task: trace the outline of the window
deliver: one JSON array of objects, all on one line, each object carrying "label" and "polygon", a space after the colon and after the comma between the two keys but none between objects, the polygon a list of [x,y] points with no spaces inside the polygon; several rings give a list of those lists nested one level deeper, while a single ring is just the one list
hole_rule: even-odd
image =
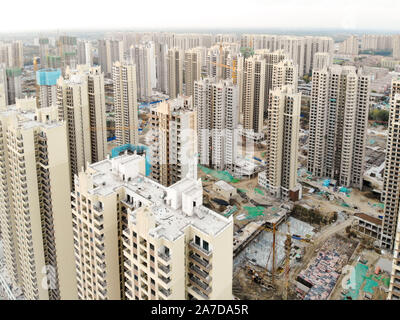
[{"label": "window", "polygon": [[209,245],[207,241],[203,241],[203,248],[207,251],[209,251]]},{"label": "window", "polygon": [[195,244],[200,246],[200,237],[196,236],[195,237]]}]

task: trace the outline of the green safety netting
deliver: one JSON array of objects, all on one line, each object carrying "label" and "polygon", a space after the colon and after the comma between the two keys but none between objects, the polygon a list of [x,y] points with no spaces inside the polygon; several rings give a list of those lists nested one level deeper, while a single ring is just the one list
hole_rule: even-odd
[{"label": "green safety netting", "polygon": [[240,192],[245,193],[247,193],[247,190],[246,189],[242,189],[238,188],[237,190]]},{"label": "green safety netting", "polygon": [[264,216],[264,212],[265,208],[260,206],[254,207],[247,207],[247,206],[243,208],[248,212],[246,219],[251,219],[255,218],[259,216]]},{"label": "green safety netting", "polygon": [[260,195],[264,195],[264,192],[261,190],[257,188],[254,188],[254,192],[257,193],[262,194]]},{"label": "green safety netting", "polygon": [[240,180],[235,178],[227,171],[220,171],[208,168],[204,166],[200,165],[197,166],[204,172],[204,173],[212,176],[216,178],[217,179],[227,182],[235,183],[240,181]]}]

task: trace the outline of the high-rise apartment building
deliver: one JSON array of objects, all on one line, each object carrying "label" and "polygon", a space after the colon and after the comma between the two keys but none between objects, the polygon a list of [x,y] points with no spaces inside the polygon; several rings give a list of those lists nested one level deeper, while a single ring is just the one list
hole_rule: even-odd
[{"label": "high-rise apartment building", "polygon": [[57,80],[57,104],[59,111],[59,118],[67,123],[68,143],[68,148],[70,157],[71,183],[73,183],[74,176],[89,163],[105,159],[107,142],[105,111],[104,76],[99,67],[95,67],[79,66],[78,70],[66,70],[66,76]]},{"label": "high-rise apartment building", "polygon": [[112,73],[113,64],[118,61],[122,63],[124,60],[124,52],[123,41],[113,40],[105,39],[107,40],[98,40],[98,47],[99,63],[104,73],[107,77],[110,77]]},{"label": "high-rise apartment building", "polygon": [[36,82],[39,87],[39,107],[45,108],[56,105],[57,101],[57,81],[61,75],[61,69],[42,69],[36,72]]},{"label": "high-rise apartment building", "polygon": [[155,46],[156,66],[156,72],[157,84],[156,88],[158,92],[159,91],[163,93],[167,93],[168,89],[168,65],[167,58],[168,48],[166,44],[158,43],[157,42]]},{"label": "high-rise apartment building", "polygon": [[[70,204],[70,184],[67,178],[69,171],[67,142],[65,123],[57,122],[57,108],[43,108],[35,110],[25,107],[25,100],[21,100],[22,106],[10,106],[0,111],[0,177],[3,186],[0,192],[0,223],[6,268],[13,285],[20,287],[26,299],[77,299],[75,268],[70,264],[73,259],[72,224]],[[37,101],[33,99],[34,107]]]},{"label": "high-rise apartment building", "polygon": [[116,137],[117,143],[120,145],[129,144],[138,145],[138,113],[137,96],[136,73],[135,64],[115,62],[113,68],[112,77],[113,81],[114,99],[115,115]]},{"label": "high-rise apartment building", "polygon": [[3,63],[9,68],[23,68],[24,64],[23,45],[22,41],[14,41],[10,43],[0,43],[0,64]]},{"label": "high-rise apartment building", "polygon": [[146,45],[137,45],[130,48],[130,53],[131,63],[135,64],[136,72],[137,92],[137,96],[138,100],[142,101],[146,101],[150,98],[152,93],[151,72],[151,48]]},{"label": "high-rise apartment building", "polygon": [[188,97],[178,96],[178,98],[167,101],[163,101],[155,105],[151,109],[151,117],[150,121],[151,131],[151,139],[150,143],[151,149],[151,159],[152,163],[151,172],[151,177],[156,181],[165,186],[169,186],[179,181],[186,176],[190,172],[197,173],[197,169],[191,166],[197,166],[197,161],[193,161],[197,156],[197,132],[196,128],[197,116],[192,103],[192,97]]},{"label": "high-rise apartment building", "polygon": [[310,111],[310,129],[308,159],[308,170],[314,175],[320,177],[330,177],[337,180],[339,185],[362,188],[364,167],[370,88],[370,77],[362,74],[361,70],[357,71],[355,67],[343,67],[335,65],[328,69],[314,70],[312,78],[311,106]]},{"label": "high-rise apartment building", "polygon": [[16,103],[16,99],[19,99],[23,97],[22,90],[22,69],[17,67],[13,67],[15,68],[7,68],[6,70],[7,84],[7,97],[8,105],[12,105]]},{"label": "high-rise apartment building", "polygon": [[396,59],[400,59],[400,35],[393,35],[392,43],[393,49],[393,58]]},{"label": "high-rise apartment building", "polygon": [[233,223],[232,218],[225,218],[202,205],[203,196],[201,182],[187,177],[168,188],[144,176],[145,162],[143,157],[136,155],[123,155],[118,157],[90,165],[86,171],[79,174],[72,197],[74,232],[79,299],[135,299],[139,300],[162,299],[232,299],[232,279]]},{"label": "high-rise apartment building", "polygon": [[328,68],[332,66],[333,62],[333,58],[331,54],[324,52],[319,52],[315,54],[314,59],[313,69],[315,70],[319,69]]},{"label": "high-rise apartment building", "polygon": [[201,55],[201,51],[195,48],[185,51],[184,71],[185,87],[185,96],[192,96],[194,92],[194,82],[201,79],[201,63],[202,59]]},{"label": "high-rise apartment building", "polygon": [[242,58],[240,62],[240,69],[239,74],[240,78],[239,83],[241,88],[240,95],[240,108],[243,119],[242,121],[244,130],[254,131],[254,132],[259,133],[263,131],[264,110],[267,104],[267,100],[265,97],[266,61],[259,55],[256,55],[246,59]]},{"label": "high-rise apartment building", "polygon": [[197,123],[199,160],[200,164],[215,168],[219,170],[226,169],[233,169],[236,160],[238,139],[236,130],[238,125],[239,117],[239,88],[230,80],[217,81],[215,78],[206,78],[195,82],[193,103],[197,113]]},{"label": "high-rise apartment building", "polygon": [[77,46],[77,61],[78,65],[85,65],[92,66],[93,57],[92,50],[92,46],[90,42],[88,41],[78,41]]},{"label": "high-rise apartment building", "polygon": [[284,86],[281,88],[277,88],[271,91],[269,95],[267,129],[267,143],[266,158],[268,159],[265,171],[259,174],[258,178],[259,184],[265,188],[272,195],[279,198],[290,198],[290,192],[294,190],[297,185],[297,169],[298,147],[300,124],[301,94],[297,92],[294,86]]},{"label": "high-rise apartment building", "polygon": [[40,62],[40,66],[42,69],[47,68],[47,57],[49,54],[49,39],[47,38],[39,38],[39,52]]},{"label": "high-rise apartment building", "polygon": [[0,64],[0,108],[2,108],[8,105],[8,96],[7,81],[6,68],[4,64]]},{"label": "high-rise apartment building", "polygon": [[399,137],[400,123],[398,115],[400,111],[400,79],[392,80],[392,85],[390,101],[391,107],[390,112],[388,136],[386,150],[386,162],[384,174],[384,186],[381,200],[385,203],[381,239],[381,246],[390,249],[394,249],[393,256],[392,271],[388,299],[395,300],[400,300],[400,229],[399,208],[400,190],[399,167],[398,162],[400,158],[400,144]]},{"label": "high-rise apartment building", "polygon": [[183,94],[183,74],[184,54],[183,50],[177,48],[173,48],[168,50],[167,56],[168,76],[168,95],[172,98],[176,98],[178,95]]},{"label": "high-rise apartment building", "polygon": [[400,126],[400,122],[398,118],[398,114],[400,109],[400,80],[393,80],[392,83],[390,102],[391,106],[389,119],[388,134],[386,149],[386,155],[384,175],[384,180],[382,196],[382,201],[385,205],[381,239],[381,246],[389,249],[393,249],[395,242],[396,232],[396,228],[398,224],[400,191],[399,167],[397,163],[400,156],[399,132]]},{"label": "high-rise apartment building", "polygon": [[358,55],[359,53],[359,41],[357,36],[350,36],[344,41],[340,44],[340,47],[339,52],[343,54],[352,55]]}]

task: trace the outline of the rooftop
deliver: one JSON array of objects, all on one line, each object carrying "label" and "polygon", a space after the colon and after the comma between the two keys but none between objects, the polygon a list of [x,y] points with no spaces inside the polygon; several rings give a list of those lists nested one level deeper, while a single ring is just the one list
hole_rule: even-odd
[{"label": "rooftop", "polygon": [[[126,195],[139,200],[144,205],[140,208],[135,208],[130,213],[129,219],[131,223],[135,223],[138,210],[143,210],[143,207],[147,208],[155,219],[157,227],[151,231],[153,237],[163,237],[172,241],[183,235],[183,231],[187,226],[192,226],[207,234],[215,236],[226,227],[232,223],[232,218],[226,218],[218,214],[202,205],[197,203],[202,201],[202,188],[200,182],[190,178],[185,178],[170,187],[166,187],[144,176],[140,169],[142,163],[145,159],[137,154],[131,155],[125,154],[112,159],[107,159],[97,163],[90,165],[86,173],[92,177],[93,185],[93,189],[89,190],[89,193],[106,196],[112,193],[119,188],[125,188]],[[196,199],[196,205],[191,213],[185,206],[193,204],[193,199]]]}]

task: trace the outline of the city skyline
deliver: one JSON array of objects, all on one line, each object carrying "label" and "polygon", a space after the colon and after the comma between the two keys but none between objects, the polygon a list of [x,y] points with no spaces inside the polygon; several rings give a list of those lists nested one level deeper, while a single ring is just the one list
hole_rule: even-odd
[{"label": "city skyline", "polygon": [[[3,3],[3,9],[8,12],[18,12],[20,19],[14,19],[14,15],[5,15],[0,22],[0,33],[11,32],[58,30],[92,30],[137,28],[150,30],[193,29],[203,30],[208,29],[287,29],[291,30],[318,29],[323,25],[323,29],[352,30],[369,30],[384,31],[395,30],[398,24],[398,18],[396,14],[400,8],[400,3],[395,0],[384,0],[379,2],[355,0],[350,2],[343,0],[332,2],[326,0],[276,1],[249,0],[244,7],[240,1],[232,0],[228,6],[223,2],[216,2],[209,0],[203,1],[201,6],[196,6],[196,3],[188,3],[180,0],[133,3],[127,3],[122,0],[114,0],[112,8],[108,6],[96,6],[96,15],[87,15],[93,8],[93,3],[88,1],[71,0],[63,10],[63,17],[75,16],[73,28],[69,19],[59,17],[57,8],[48,0],[44,0],[41,6],[41,15],[47,19],[38,19],[33,13],[38,10],[36,4],[28,1],[10,2]],[[196,9],[196,15],[184,14]],[[136,12],[148,12],[148,14],[136,14]],[[211,6],[214,10],[208,10]],[[206,23],[203,17],[207,17]]]}]

